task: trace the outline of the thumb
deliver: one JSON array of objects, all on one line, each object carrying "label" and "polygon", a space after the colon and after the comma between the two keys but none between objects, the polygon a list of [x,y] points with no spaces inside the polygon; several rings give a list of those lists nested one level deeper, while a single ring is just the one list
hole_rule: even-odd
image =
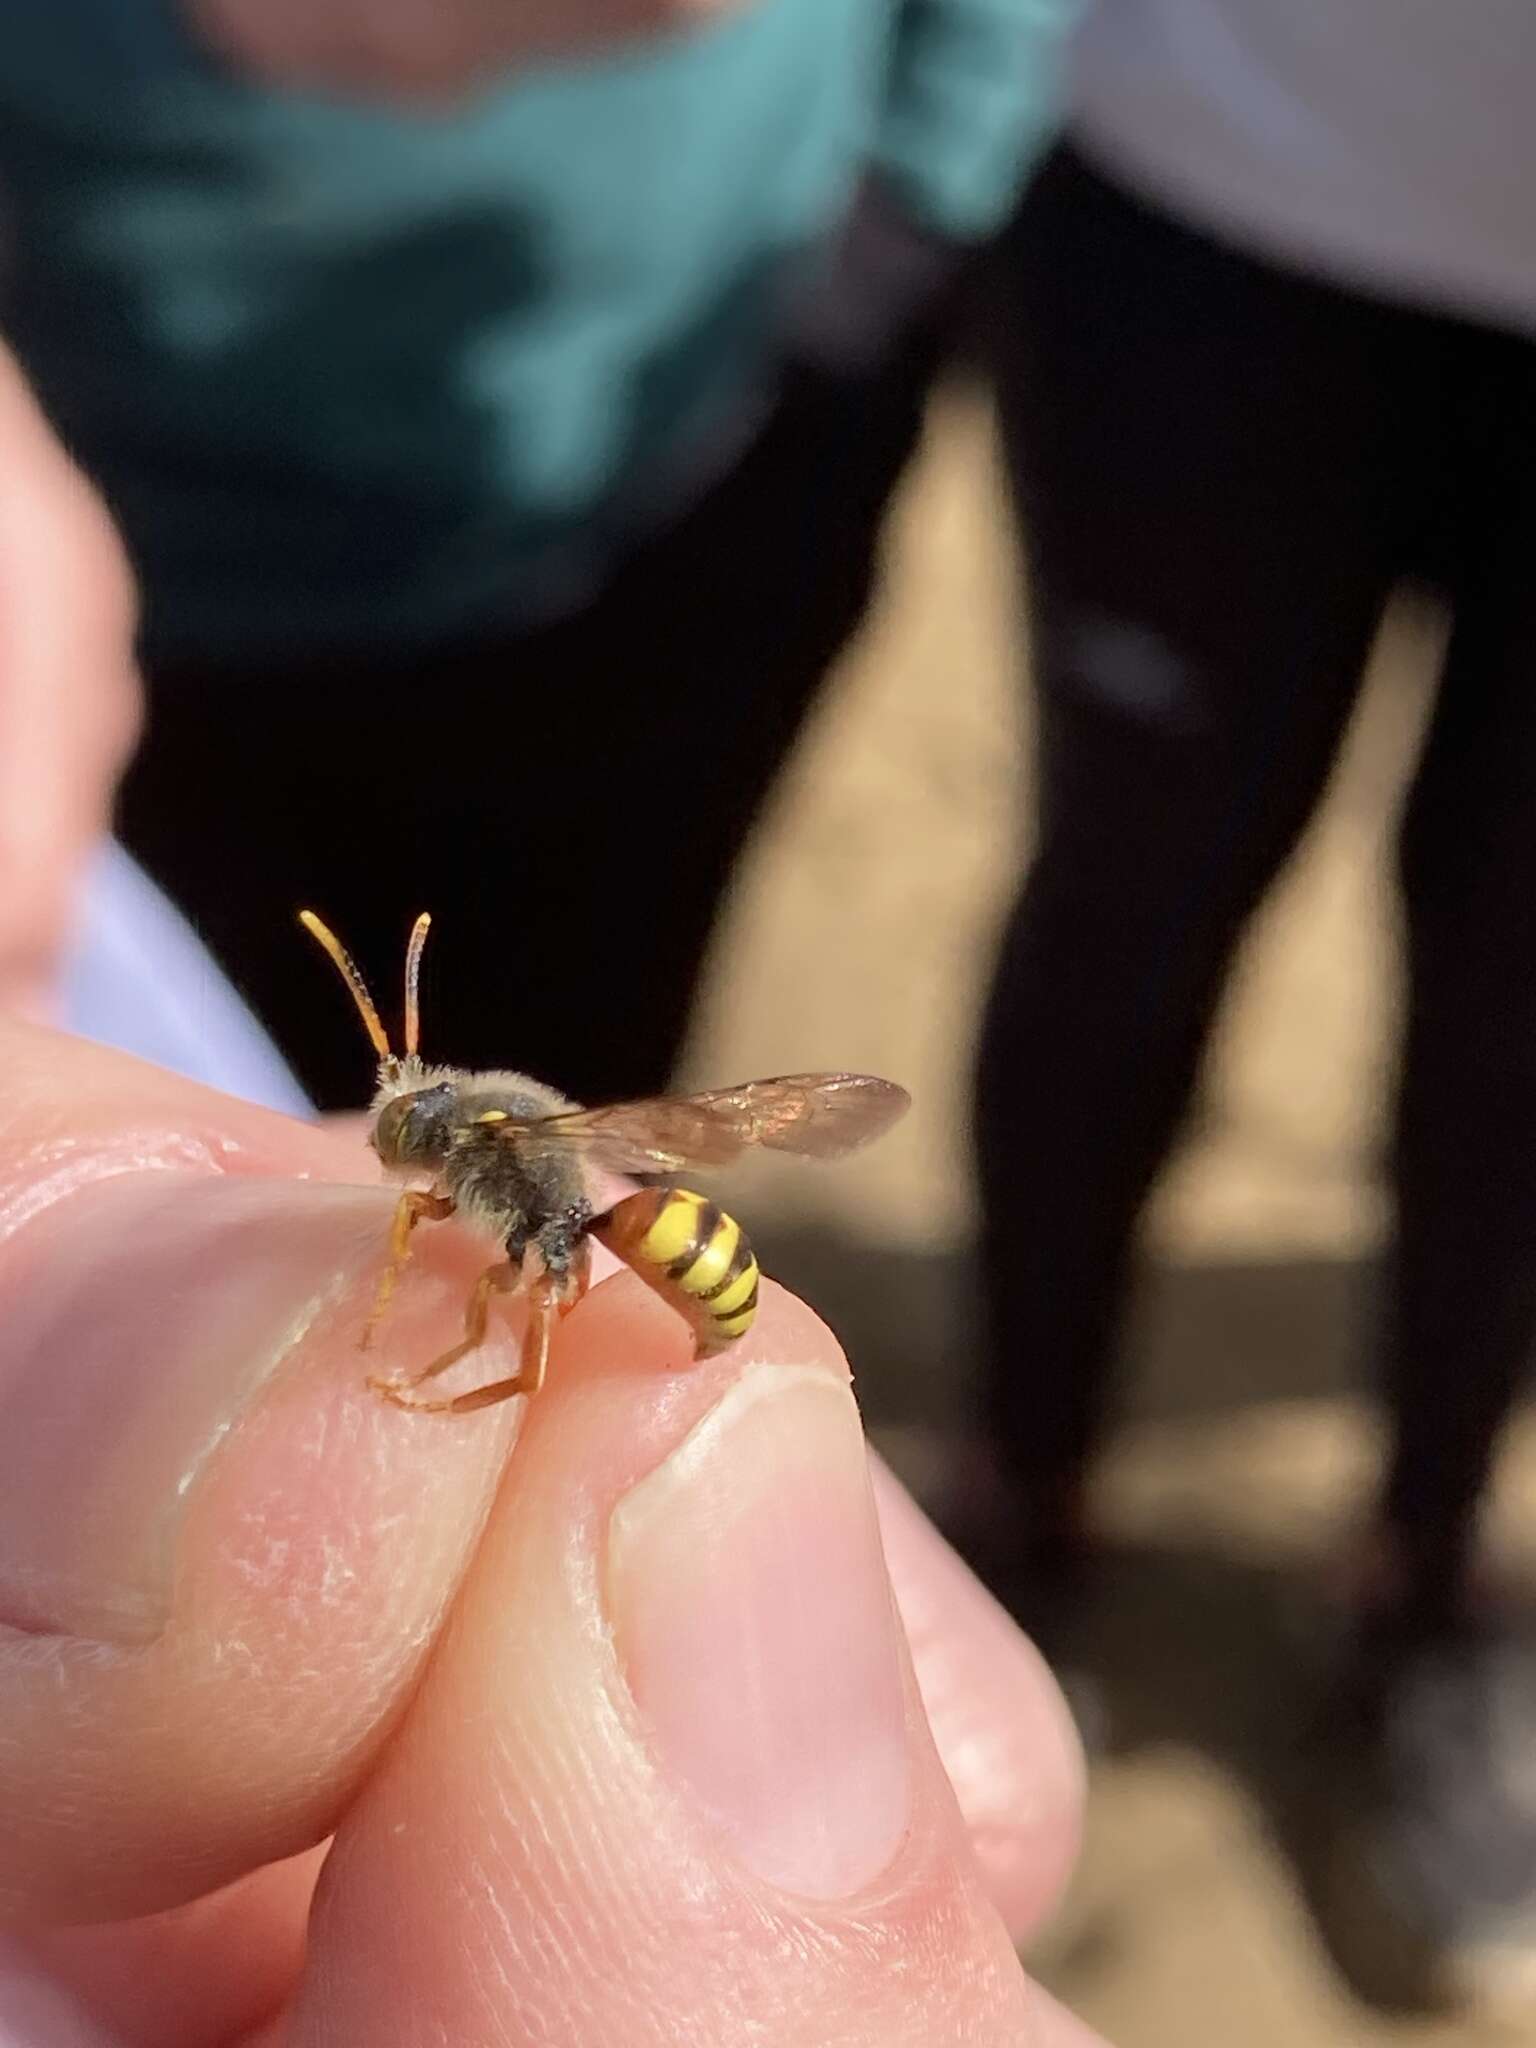
[{"label": "thumb", "polygon": [[644,2048],[732,2048],[771,2039],[779,2048],[1013,2048],[1089,2040],[1029,1987],[975,1872],[950,1786],[933,1748],[886,1574],[856,1408],[834,1340],[804,1307],[771,1288],[751,1338],[704,1366],[687,1364],[677,1322],[627,1274],[598,1288],[566,1326],[557,1371],[531,1410],[484,1542],[423,1687],[380,1768],[343,1822],[320,1888],[290,2048],[339,2041]]}]

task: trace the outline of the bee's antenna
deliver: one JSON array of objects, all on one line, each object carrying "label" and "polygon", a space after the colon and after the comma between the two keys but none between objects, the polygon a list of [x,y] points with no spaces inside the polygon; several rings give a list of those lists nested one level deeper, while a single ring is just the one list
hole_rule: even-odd
[{"label": "bee's antenna", "polygon": [[324,948],[342,976],[353,998],[371,1042],[380,1059],[387,1061],[394,1058],[386,1033],[361,972],[344,947],[325,923],[313,912],[306,909],[299,913],[299,922]]},{"label": "bee's antenna", "polygon": [[407,1057],[415,1057],[419,1046],[419,982],[422,953],[431,922],[430,913],[424,911],[416,919],[411,932],[406,954],[405,970],[404,1046]]}]

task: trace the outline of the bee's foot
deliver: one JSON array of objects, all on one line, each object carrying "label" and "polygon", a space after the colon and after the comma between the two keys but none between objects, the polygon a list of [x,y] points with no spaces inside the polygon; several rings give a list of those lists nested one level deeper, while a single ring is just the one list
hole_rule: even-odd
[{"label": "bee's foot", "polygon": [[370,1378],[367,1383],[369,1388],[391,1404],[409,1413],[459,1416],[522,1395],[531,1395],[539,1390],[542,1373],[523,1371],[516,1376],[449,1397],[423,1399],[415,1391],[420,1382]]}]

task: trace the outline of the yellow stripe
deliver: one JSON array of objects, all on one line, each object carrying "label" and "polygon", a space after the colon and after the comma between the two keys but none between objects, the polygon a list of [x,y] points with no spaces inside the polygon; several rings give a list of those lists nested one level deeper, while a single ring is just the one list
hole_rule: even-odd
[{"label": "yellow stripe", "polygon": [[690,1294],[704,1294],[724,1277],[734,1257],[741,1236],[740,1227],[728,1215],[723,1220],[699,1256],[680,1279],[679,1283]]},{"label": "yellow stripe", "polygon": [[703,1208],[705,1198],[686,1190],[672,1190],[652,1224],[637,1246],[639,1254],[659,1265],[668,1265],[689,1248],[696,1233],[699,1211]]},{"label": "yellow stripe", "polygon": [[717,1320],[728,1321],[739,1309],[741,1304],[746,1301],[759,1282],[759,1271],[754,1258],[732,1282],[709,1306]]},{"label": "yellow stripe", "polygon": [[757,1305],[754,1301],[751,1306],[729,1318],[717,1318],[717,1329],[722,1336],[729,1340],[733,1340],[744,1334],[754,1321],[757,1311]]}]

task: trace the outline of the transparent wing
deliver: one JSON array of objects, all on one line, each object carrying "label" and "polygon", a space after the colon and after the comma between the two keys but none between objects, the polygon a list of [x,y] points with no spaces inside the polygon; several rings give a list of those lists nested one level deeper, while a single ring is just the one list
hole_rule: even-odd
[{"label": "transparent wing", "polygon": [[873,1075],[850,1073],[818,1073],[771,1078],[705,1092],[688,1100],[708,1106],[712,1114],[731,1125],[743,1146],[761,1146],[813,1158],[835,1158],[864,1144],[886,1131],[911,1105],[906,1089]]},{"label": "transparent wing", "polygon": [[759,1146],[816,1159],[835,1158],[878,1136],[904,1113],[911,1099],[900,1086],[868,1074],[822,1073],[771,1078],[685,1096],[651,1098],[565,1112],[533,1122],[495,1126],[495,1132],[526,1149],[574,1152],[609,1170],[624,1172],[676,1171],[691,1166],[719,1166],[734,1160],[746,1149]]}]

